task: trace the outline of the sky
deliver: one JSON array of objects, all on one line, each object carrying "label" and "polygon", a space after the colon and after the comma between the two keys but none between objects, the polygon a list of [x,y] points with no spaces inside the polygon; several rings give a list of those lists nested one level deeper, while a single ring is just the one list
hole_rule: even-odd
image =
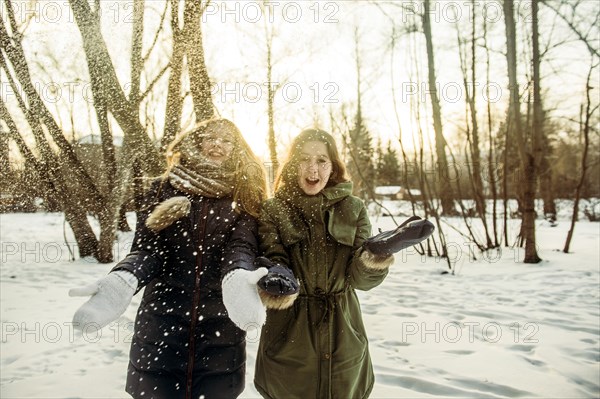
[{"label": "sky", "polygon": [[[300,129],[316,124],[328,130],[338,130],[353,122],[358,94],[356,54],[361,58],[361,102],[367,126],[376,139],[397,141],[400,133],[407,148],[412,148],[413,136],[420,130],[432,135],[424,37],[419,33],[407,33],[422,10],[422,3],[415,1],[378,2],[374,1],[308,1],[268,2],[262,7],[258,1],[213,1],[204,13],[202,26],[207,68],[213,82],[212,95],[217,111],[237,124],[257,154],[266,158],[267,111],[266,32],[273,32],[273,86],[277,88],[275,99],[275,126],[281,151]],[[77,138],[98,131],[91,106],[93,102],[79,32],[67,2],[47,0],[39,2],[14,2],[17,18],[25,35],[24,43],[38,90],[67,133],[74,131]],[[465,118],[465,96],[457,47],[457,28],[462,38],[469,38],[473,15],[481,34],[483,19],[487,23],[491,65],[489,84],[485,77],[486,55],[480,46],[477,50],[477,75],[475,83],[469,83],[478,99],[478,118],[486,120],[485,99],[490,98],[495,129],[502,120],[508,96],[504,50],[504,24],[500,2],[476,0],[474,9],[468,1],[433,2],[431,14],[436,66],[446,137],[450,143],[460,142]],[[542,69],[546,106],[555,116],[575,118],[582,100],[585,75],[589,64],[589,55],[582,43],[572,40],[548,51]],[[127,93],[130,79],[128,53],[130,47],[133,5],[131,1],[101,0],[102,29],[123,89]],[[164,75],[142,108],[142,117],[148,119],[148,134],[152,137],[160,136],[164,123],[167,75]],[[141,81],[150,82],[170,57],[169,28],[167,23],[147,61],[147,74]],[[542,7],[540,17],[543,45],[574,37],[551,11]],[[148,0],[145,9],[144,53],[148,51],[164,9],[164,0]],[[530,38],[531,7],[529,1],[516,2],[519,39]],[[14,110],[14,96],[3,75],[0,94]],[[192,121],[191,101],[188,95],[182,123],[185,127]],[[526,62],[520,62],[519,78],[522,91],[527,80]],[[598,13],[597,2],[583,2],[589,11],[585,17]],[[520,47],[520,54],[523,60],[531,55],[525,45]],[[417,107],[424,119],[419,125],[414,119]],[[393,29],[397,35],[393,52],[391,44]],[[119,127],[114,125],[114,134],[119,134]]]}]

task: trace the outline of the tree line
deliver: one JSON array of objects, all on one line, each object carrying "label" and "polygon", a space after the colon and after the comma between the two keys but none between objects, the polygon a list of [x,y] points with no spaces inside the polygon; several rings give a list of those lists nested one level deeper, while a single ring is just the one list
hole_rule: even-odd
[{"label": "tree line", "polygon": [[[394,140],[383,141],[368,127],[371,122],[365,115],[365,95],[369,85],[360,32],[355,30],[353,45],[356,97],[348,103],[332,105],[328,111],[328,127],[342,143],[349,171],[355,182],[355,193],[368,201],[375,200],[376,185],[398,185],[418,190],[422,195],[411,202],[437,221],[439,238],[421,249],[432,255],[446,256],[443,218],[464,217],[467,231],[461,232],[483,251],[515,243],[508,235],[507,220],[517,215],[522,221],[518,244],[525,246],[525,262],[539,262],[535,244],[535,198],[543,198],[545,215],[556,214],[555,198],[574,199],[573,220],[564,250],[568,252],[581,199],[599,195],[598,172],[598,98],[595,77],[598,71],[598,28],[588,20],[597,20],[599,10],[582,1],[529,1],[529,19],[519,18],[514,1],[501,1],[503,24],[503,53],[509,98],[502,112],[468,84],[477,81],[491,82],[490,72],[494,53],[488,20],[475,12],[467,25],[456,24],[452,40],[459,57],[461,74],[457,80],[464,87],[464,115],[457,125],[458,138],[450,138],[438,87],[440,62],[435,43],[436,22],[431,20],[436,2],[425,0],[417,2],[370,2],[364,4],[389,22],[389,32],[382,42],[389,58],[391,92],[387,100],[398,110],[399,95],[394,75],[400,53],[408,56],[409,80],[428,82],[427,103],[410,98],[412,128],[409,136],[402,131],[406,123],[396,111]],[[35,12],[23,18],[12,1],[2,0],[0,35],[0,64],[2,87],[11,89],[12,96],[3,95],[0,105],[1,134],[0,153],[3,192],[41,196],[50,209],[63,211],[77,242],[80,256],[93,256],[101,262],[113,261],[112,247],[117,231],[128,229],[124,213],[136,207],[128,201],[140,195],[147,180],[159,175],[164,169],[161,153],[184,125],[204,120],[223,111],[216,107],[203,42],[203,15],[211,6],[211,1],[165,0],[152,30],[146,22],[148,1],[132,0],[128,59],[130,81],[125,90],[110,51],[111,39],[102,28],[104,2],[68,0],[77,35],[70,43],[81,48],[77,79],[88,80],[93,101],[87,104],[91,130],[101,133],[98,146],[85,146],[72,137],[79,109],[59,109],[40,94],[39,79],[53,80],[50,65],[59,65],[59,60],[40,61],[29,44]],[[565,46],[572,42],[582,43],[589,66],[578,117],[566,121],[555,117],[543,100],[549,90],[540,71],[551,46]],[[279,68],[274,54],[279,36],[275,26],[266,22],[255,36],[263,43],[264,75],[269,89],[265,107],[270,165],[276,169],[283,135],[277,126],[285,112],[275,102],[274,72]],[[538,17],[541,8],[570,34],[557,38],[540,36]],[[99,235],[95,234],[87,216],[92,214],[99,220]],[[515,198],[519,207],[510,215],[508,201]],[[21,161],[11,164],[9,151],[18,153]],[[471,1],[471,10],[482,9],[480,2]],[[122,144],[114,145],[117,136],[123,136]],[[314,119],[324,125],[322,114]],[[475,219],[483,232],[475,231]],[[160,114],[165,123],[157,123]],[[257,2],[266,11],[267,5]]]}]

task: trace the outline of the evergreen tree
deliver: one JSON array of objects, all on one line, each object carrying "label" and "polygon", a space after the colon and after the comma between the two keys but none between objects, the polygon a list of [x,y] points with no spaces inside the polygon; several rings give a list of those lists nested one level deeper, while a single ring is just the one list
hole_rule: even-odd
[{"label": "evergreen tree", "polygon": [[354,126],[349,132],[349,146],[347,149],[349,153],[347,159],[349,173],[352,177],[354,185],[353,194],[367,201],[374,198],[374,193],[376,173],[374,158],[375,153],[372,142],[372,136],[366,127],[362,117],[361,68],[361,62],[360,53],[358,47],[359,41],[358,30],[355,30],[355,46],[356,54],[355,58],[357,75],[357,104],[355,122]]},{"label": "evergreen tree", "polygon": [[400,172],[400,168],[397,151],[392,146],[389,140],[387,146],[385,153],[379,146],[380,156],[378,159],[378,167],[377,171],[378,181],[377,179],[379,185],[391,185],[389,186],[399,185],[401,180]]},{"label": "evergreen tree", "polygon": [[355,126],[349,131],[350,144],[349,148],[348,167],[350,174],[353,177],[354,187],[353,193],[361,198],[367,200],[373,197],[376,174],[374,159],[375,152],[372,143],[372,136],[364,124],[361,113],[360,101],[359,103]]}]

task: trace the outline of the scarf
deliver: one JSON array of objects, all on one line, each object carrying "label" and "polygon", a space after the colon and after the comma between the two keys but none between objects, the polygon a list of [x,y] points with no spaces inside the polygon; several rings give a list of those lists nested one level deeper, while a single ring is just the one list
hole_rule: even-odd
[{"label": "scarf", "polygon": [[213,198],[220,198],[228,196],[233,192],[234,184],[234,169],[232,164],[229,160],[220,165],[206,160],[195,148],[184,144],[180,150],[180,164],[173,167],[169,175],[169,181],[175,188],[188,194],[197,195]]}]

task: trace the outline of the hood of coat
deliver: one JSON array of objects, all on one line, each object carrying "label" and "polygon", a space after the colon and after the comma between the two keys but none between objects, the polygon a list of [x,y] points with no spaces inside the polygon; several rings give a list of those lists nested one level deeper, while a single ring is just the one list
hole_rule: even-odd
[{"label": "hood of coat", "polygon": [[[307,195],[297,186],[276,193],[275,198],[283,202],[287,221],[281,229],[282,238],[286,245],[290,245],[307,237],[309,233],[309,224],[327,224],[327,229],[330,235],[338,242],[349,246],[353,245],[357,228],[356,224],[361,208],[356,206],[356,202],[361,200],[351,196],[353,186],[352,182],[343,182],[331,187],[327,187],[316,195]],[[349,197],[356,201],[348,201]]]}]

